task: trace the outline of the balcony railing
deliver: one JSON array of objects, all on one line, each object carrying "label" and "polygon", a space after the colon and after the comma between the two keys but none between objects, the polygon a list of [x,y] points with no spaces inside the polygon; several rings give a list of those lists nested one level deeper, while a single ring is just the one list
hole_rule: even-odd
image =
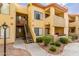
[{"label": "balcony railing", "polygon": [[57,16],[55,14],[54,19],[54,26],[58,26],[63,27],[65,26],[65,19],[63,17]]},{"label": "balcony railing", "polygon": [[76,22],[72,22],[70,23],[69,24],[70,27],[75,27],[76,26]]}]

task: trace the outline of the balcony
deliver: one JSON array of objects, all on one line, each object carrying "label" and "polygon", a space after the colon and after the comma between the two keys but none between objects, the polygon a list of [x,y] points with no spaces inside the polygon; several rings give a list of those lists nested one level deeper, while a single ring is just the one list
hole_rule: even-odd
[{"label": "balcony", "polygon": [[76,26],[76,22],[71,22],[70,24],[69,22],[69,27],[75,27]]},{"label": "balcony", "polygon": [[55,14],[54,19],[54,26],[60,27],[64,27],[65,25],[65,19],[63,17],[57,16]]}]

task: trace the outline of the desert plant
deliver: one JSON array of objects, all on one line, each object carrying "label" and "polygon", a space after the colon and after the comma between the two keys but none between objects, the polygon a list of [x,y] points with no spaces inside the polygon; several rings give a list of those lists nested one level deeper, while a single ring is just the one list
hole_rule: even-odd
[{"label": "desert plant", "polygon": [[43,37],[37,37],[36,40],[37,43],[42,43],[43,41]]},{"label": "desert plant", "polygon": [[68,37],[64,36],[65,37],[60,37],[59,40],[61,43],[65,44],[69,43]]},{"label": "desert plant", "polygon": [[46,46],[51,42],[52,38],[51,36],[43,36],[43,41],[45,46]]},{"label": "desert plant", "polygon": [[56,52],[57,48],[56,46],[52,45],[49,49],[50,51],[55,52]]}]

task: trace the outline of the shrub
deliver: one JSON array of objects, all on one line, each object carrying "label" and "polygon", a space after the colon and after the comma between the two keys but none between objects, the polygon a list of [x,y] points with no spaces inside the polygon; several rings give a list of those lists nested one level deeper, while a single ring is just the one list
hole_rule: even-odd
[{"label": "shrub", "polygon": [[54,45],[58,47],[62,46],[61,45],[61,44],[58,40],[57,42],[53,43],[55,42],[50,43],[50,45]]},{"label": "shrub", "polygon": [[61,43],[65,44],[69,43],[68,37],[60,37],[59,40]]},{"label": "shrub", "polygon": [[42,37],[37,37],[36,40],[37,43],[42,43],[43,41]]},{"label": "shrub", "polygon": [[62,44],[58,41],[54,43],[55,46],[60,47],[61,45]]},{"label": "shrub", "polygon": [[50,45],[54,45],[54,42],[51,42]]},{"label": "shrub", "polygon": [[78,39],[78,36],[76,35],[69,35],[73,38],[71,39],[74,40]]},{"label": "shrub", "polygon": [[52,45],[53,46],[48,49],[51,50],[49,51],[56,52],[57,48],[56,46]]},{"label": "shrub", "polygon": [[43,36],[43,41],[45,46],[46,46],[51,42],[52,38],[51,36]]}]

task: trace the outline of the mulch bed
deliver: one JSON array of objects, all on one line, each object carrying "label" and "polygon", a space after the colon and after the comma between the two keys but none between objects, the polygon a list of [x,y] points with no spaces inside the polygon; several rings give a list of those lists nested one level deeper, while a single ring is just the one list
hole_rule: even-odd
[{"label": "mulch bed", "polygon": [[49,53],[52,54],[56,55],[61,53],[61,51],[62,53],[65,45],[60,45],[62,46],[58,47],[57,51],[55,52],[50,51],[48,46],[45,46],[41,43],[39,43],[39,46]]},{"label": "mulch bed", "polygon": [[[59,46],[56,52],[54,52],[50,51],[48,46],[44,46],[44,44],[42,43],[37,44],[46,51],[51,54],[57,55],[62,53],[64,48],[67,44],[61,44],[60,48]],[[76,40],[71,42],[69,43],[75,43],[79,42],[79,40]]]},{"label": "mulch bed", "polygon": [[[18,48],[14,48],[12,44],[7,44],[6,51],[6,55],[9,56],[31,56],[31,55],[28,51]],[[3,56],[4,54],[4,46],[2,45],[0,45],[0,56]]]}]

